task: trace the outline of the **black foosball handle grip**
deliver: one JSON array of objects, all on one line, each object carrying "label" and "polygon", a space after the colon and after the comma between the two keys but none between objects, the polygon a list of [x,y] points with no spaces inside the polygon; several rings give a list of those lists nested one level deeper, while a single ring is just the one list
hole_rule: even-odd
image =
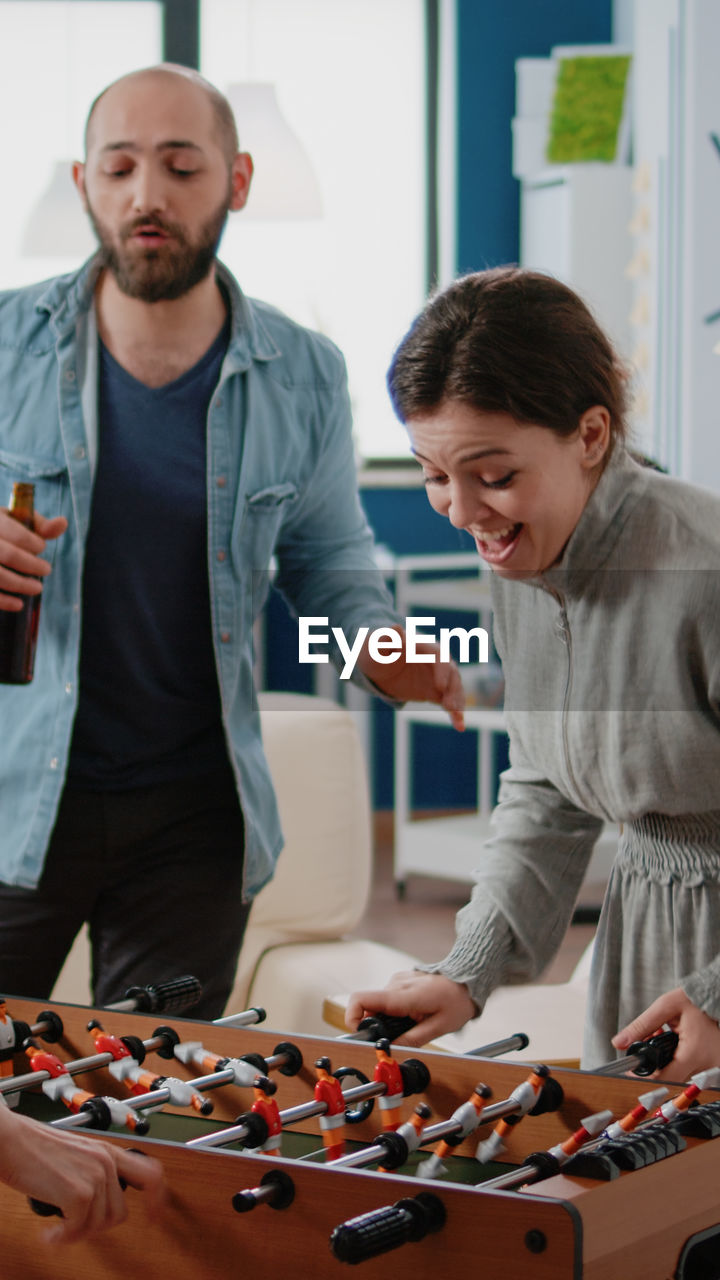
[{"label": "black foosball handle grip", "polygon": [[145,1013],[171,1012],[178,1013],[196,1004],[202,995],[202,987],[200,982],[195,976],[188,975],[149,986],[133,986],[126,991],[124,1000],[120,1003],[125,1009],[129,1001],[134,1001],[134,1011]]},{"label": "black foosball handle grip", "polygon": [[363,1034],[364,1038],[370,1041],[375,1041],[385,1038],[392,1042],[416,1025],[416,1020],[408,1016],[393,1016],[385,1014],[371,1014],[362,1019],[358,1025],[358,1032]]},{"label": "black foosball handle grip", "polygon": [[56,1216],[63,1218],[63,1213],[59,1206],[32,1197],[28,1197],[30,1206],[33,1212],[39,1216],[43,1217]]},{"label": "black foosball handle grip", "polygon": [[647,1076],[666,1067],[672,1062],[679,1040],[678,1033],[669,1030],[659,1032],[645,1041],[634,1042],[626,1051],[627,1056],[637,1055],[639,1060],[632,1068],[633,1075],[642,1076]]},{"label": "black foosball handle grip", "polygon": [[[62,1209],[57,1205],[32,1197],[28,1197],[29,1204],[33,1212],[39,1216],[44,1217],[56,1216],[61,1218],[65,1218]],[[121,1177],[119,1181],[122,1190],[126,1189],[128,1184],[125,1179]]]},{"label": "black foosball handle grip", "polygon": [[423,1192],[412,1198],[404,1198],[394,1204],[359,1216],[339,1225],[333,1230],[330,1240],[331,1251],[339,1261],[351,1264],[357,1264],[395,1249],[406,1243],[421,1240],[429,1233],[439,1231],[445,1223],[446,1212],[442,1201],[432,1193]]}]

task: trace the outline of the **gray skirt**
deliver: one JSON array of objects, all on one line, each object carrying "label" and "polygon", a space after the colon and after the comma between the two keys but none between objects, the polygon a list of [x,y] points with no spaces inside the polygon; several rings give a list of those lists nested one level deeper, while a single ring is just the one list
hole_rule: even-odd
[{"label": "gray skirt", "polygon": [[618,1057],[610,1038],[665,992],[681,985],[693,1002],[717,1019],[720,1015],[720,810],[698,815],[648,815],[624,827],[600,917],[593,956],[583,1049],[582,1066],[590,1069]]}]

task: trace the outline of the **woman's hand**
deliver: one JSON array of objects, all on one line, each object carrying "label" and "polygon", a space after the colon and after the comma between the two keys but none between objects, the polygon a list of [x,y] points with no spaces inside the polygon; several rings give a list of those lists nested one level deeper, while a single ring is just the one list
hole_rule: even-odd
[{"label": "woman's hand", "polygon": [[698,1071],[720,1065],[720,1028],[717,1022],[694,1005],[681,988],[676,988],[660,997],[613,1038],[612,1043],[618,1050],[626,1050],[634,1041],[646,1039],[666,1023],[679,1035],[679,1042],[672,1061],[666,1068],[655,1073],[653,1078],[685,1082]]},{"label": "woman's hand", "polygon": [[62,1132],[11,1111],[0,1102],[0,1179],[15,1190],[33,1198],[55,1205],[62,1210],[62,1220],[54,1219],[44,1234],[45,1241],[51,1244],[72,1242],[119,1224],[128,1216],[128,1206],[119,1179],[147,1194],[155,1211],[164,1206],[166,1195],[162,1165],[157,1161],[99,1140]]},{"label": "woman's hand", "polygon": [[438,974],[409,971],[395,974],[385,988],[357,992],[350,996],[345,1016],[346,1024],[352,1031],[356,1029],[361,1019],[369,1014],[384,1013],[393,1016],[410,1016],[418,1024],[394,1043],[416,1048],[447,1033],[458,1029],[478,1013],[465,985]]},{"label": "woman's hand", "polygon": [[17,596],[30,596],[40,594],[42,589],[41,579],[51,573],[51,566],[41,557],[47,541],[58,537],[67,530],[67,520],[63,517],[48,519],[36,513],[34,520],[34,530],[30,530],[9,514],[7,509],[0,508],[0,610],[19,612],[24,602]]}]

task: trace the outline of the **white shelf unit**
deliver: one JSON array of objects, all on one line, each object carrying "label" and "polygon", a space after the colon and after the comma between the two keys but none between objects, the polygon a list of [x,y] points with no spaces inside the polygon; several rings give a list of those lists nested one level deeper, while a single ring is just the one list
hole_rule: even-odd
[{"label": "white shelf unit", "polygon": [[410,799],[412,789],[413,757],[412,735],[414,726],[424,724],[445,726],[452,731],[447,715],[439,708],[423,703],[413,703],[396,712],[395,733],[395,832],[394,877],[398,892],[403,893],[407,875],[414,874],[471,882],[473,868],[477,865],[478,849],[489,833],[489,820],[492,807],[493,769],[492,739],[495,734],[505,732],[502,711],[470,706],[466,712],[466,731],[476,731],[479,737],[478,750],[477,813],[439,818],[412,819]]},{"label": "white shelf unit", "polygon": [[[395,765],[394,878],[399,893],[403,893],[407,875],[415,874],[470,881],[480,843],[488,833],[495,781],[493,737],[506,732],[502,710],[493,707],[469,706],[466,711],[466,731],[478,733],[477,812],[469,815],[421,819],[412,818],[413,734],[415,725],[440,725],[454,732],[447,715],[441,708],[427,703],[410,703],[395,713]],[[394,567],[396,606],[403,616],[438,610],[474,614],[473,624],[491,630],[490,571],[484,568],[476,552],[429,555],[397,557]],[[462,573],[460,578],[447,575]]]}]

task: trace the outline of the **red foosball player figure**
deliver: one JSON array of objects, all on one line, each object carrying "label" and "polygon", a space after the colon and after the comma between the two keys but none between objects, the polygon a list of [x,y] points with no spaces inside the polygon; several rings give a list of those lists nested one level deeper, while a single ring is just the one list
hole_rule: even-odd
[{"label": "red foosball player figure", "polygon": [[138,1060],[132,1054],[123,1040],[105,1031],[97,1020],[91,1020],[88,1027],[99,1053],[106,1052],[112,1054],[113,1060],[107,1067],[114,1078],[122,1082],[135,1097],[165,1086],[170,1092],[169,1102],[174,1106],[189,1107],[204,1115],[211,1114],[213,1110],[212,1100],[204,1097],[187,1082],[173,1076],[163,1076],[143,1068]]},{"label": "red foosball player figure", "polygon": [[329,1057],[321,1057],[314,1063],[317,1076],[317,1081],[314,1088],[314,1096],[316,1101],[324,1103],[327,1109],[319,1118],[326,1160],[331,1161],[339,1158],[345,1151],[344,1133],[346,1104],[341,1084],[331,1072],[331,1063]]},{"label": "red foosball player figure", "polygon": [[273,1156],[280,1155],[282,1123],[279,1109],[273,1098],[278,1086],[266,1076],[256,1075],[253,1085],[253,1091],[255,1099],[251,1107],[252,1112],[261,1116],[265,1120],[268,1130],[268,1138],[254,1150]]},{"label": "red foosball player figure", "polygon": [[404,1096],[404,1084],[399,1064],[390,1055],[390,1040],[382,1039],[376,1042],[375,1049],[377,1061],[373,1076],[374,1081],[382,1083],[386,1086],[386,1092],[378,1098],[378,1105],[383,1114],[384,1127],[389,1130],[398,1129],[401,1119],[400,1104]]},{"label": "red foosball player figure", "polygon": [[[42,1082],[42,1091],[53,1101],[60,1100],[73,1113],[79,1112],[85,1103],[92,1101],[95,1096],[76,1086],[72,1076],[64,1064],[57,1056],[26,1041],[24,1048],[30,1062],[31,1070],[38,1072],[47,1071],[51,1078]],[[148,1123],[124,1102],[110,1097],[103,1097],[102,1101],[106,1104],[113,1124],[125,1127],[132,1131],[145,1131]]]}]

